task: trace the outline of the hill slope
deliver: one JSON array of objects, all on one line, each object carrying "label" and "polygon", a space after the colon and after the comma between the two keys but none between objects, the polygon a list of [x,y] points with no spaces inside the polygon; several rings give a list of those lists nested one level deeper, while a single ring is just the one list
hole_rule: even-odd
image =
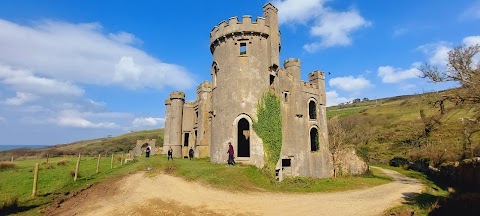
[{"label": "hill slope", "polygon": [[[334,118],[339,121],[346,134],[345,143],[355,146],[359,154],[364,156],[367,160],[381,162],[385,162],[396,156],[408,158],[413,160],[425,158],[434,164],[450,161],[458,160],[465,151],[469,157],[480,155],[479,143],[480,138],[478,134],[472,137],[472,146],[465,146],[464,143],[462,119],[472,116],[476,108],[465,105],[445,104],[445,113],[441,114],[439,108],[428,103],[438,96],[437,92],[418,95],[408,95],[350,104],[326,108],[330,123]],[[451,94],[451,91],[439,92],[440,95]]]},{"label": "hill slope", "polygon": [[137,140],[148,139],[156,139],[156,146],[163,146],[163,133],[164,129],[156,129],[154,130],[148,130],[132,132],[114,137],[80,141],[68,144],[64,144],[36,149],[16,149],[0,152],[0,161],[5,160],[10,160],[12,155],[16,158],[21,157],[34,156],[32,155],[43,156],[49,153],[49,156],[80,154],[85,155],[97,155],[100,153],[125,152],[134,148]]}]

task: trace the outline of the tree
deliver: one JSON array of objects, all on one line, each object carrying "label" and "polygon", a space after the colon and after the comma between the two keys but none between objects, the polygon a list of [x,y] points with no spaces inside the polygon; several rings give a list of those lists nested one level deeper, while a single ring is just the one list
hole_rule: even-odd
[{"label": "tree", "polygon": [[452,94],[443,94],[430,103],[440,107],[441,114],[445,113],[444,106],[444,102],[452,102],[456,105],[465,104],[469,105],[471,110],[475,110],[471,116],[465,116],[461,119],[464,131],[463,142],[463,152],[462,157],[463,159],[467,157],[468,145],[470,149],[470,157],[473,157],[473,150],[471,138],[476,133],[480,132],[480,62],[474,62],[474,57],[480,55],[480,44],[470,46],[459,46],[455,48],[448,53],[447,65],[444,69],[428,64],[424,64],[420,69],[423,78],[427,78],[432,82],[447,82],[451,81],[460,83],[460,87],[454,90]]}]

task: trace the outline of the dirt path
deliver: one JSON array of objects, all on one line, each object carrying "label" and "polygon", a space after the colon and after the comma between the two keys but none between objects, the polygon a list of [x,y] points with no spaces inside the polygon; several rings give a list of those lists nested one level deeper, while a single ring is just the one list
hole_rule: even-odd
[{"label": "dirt path", "polygon": [[99,184],[62,203],[60,207],[49,213],[53,215],[378,215],[387,209],[399,204],[408,197],[421,191],[424,186],[417,181],[390,170],[380,169],[394,178],[394,182],[367,189],[342,192],[299,194],[266,192],[232,193],[216,189],[194,182],[188,182],[180,178],[162,174],[155,177],[144,177],[143,173],[136,173],[109,185]]}]

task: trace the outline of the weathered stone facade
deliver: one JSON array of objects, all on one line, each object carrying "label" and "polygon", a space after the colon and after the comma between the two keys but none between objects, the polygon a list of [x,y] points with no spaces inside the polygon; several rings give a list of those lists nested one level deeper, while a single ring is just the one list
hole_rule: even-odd
[{"label": "weathered stone facade", "polygon": [[332,173],[332,164],[328,144],[326,117],[326,101],[324,73],[320,71],[309,72],[309,81],[305,82],[300,79],[300,59],[289,59],[284,62],[284,68],[279,68],[279,53],[281,48],[277,9],[269,3],[263,7],[264,18],[258,17],[254,23],[250,16],[242,16],[242,23],[235,17],[230,18],[228,22],[222,21],[219,26],[215,26],[210,34],[210,49],[213,56],[211,71],[212,81],[205,81],[197,87],[197,99],[193,102],[185,102],[184,92],[172,92],[166,102],[166,121],[163,154],[172,148],[174,157],[188,157],[188,149],[194,148],[196,157],[210,157],[211,163],[226,163],[227,157],[228,141],[234,146],[236,161],[250,164],[260,167],[264,167],[264,149],[262,141],[252,128],[252,124],[257,115],[257,105],[263,94],[270,89],[281,99],[283,141],[280,160],[277,167],[284,177],[295,176],[330,177]]}]

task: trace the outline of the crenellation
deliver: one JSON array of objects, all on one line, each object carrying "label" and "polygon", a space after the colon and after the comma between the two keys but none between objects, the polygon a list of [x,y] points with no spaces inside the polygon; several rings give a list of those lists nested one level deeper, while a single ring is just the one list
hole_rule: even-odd
[{"label": "crenellation", "polygon": [[234,25],[239,23],[238,17],[236,16],[229,18],[229,25]]},{"label": "crenellation", "polygon": [[184,100],[185,98],[185,93],[181,91],[177,91],[175,92],[171,92],[170,95],[170,99],[180,99]]}]

